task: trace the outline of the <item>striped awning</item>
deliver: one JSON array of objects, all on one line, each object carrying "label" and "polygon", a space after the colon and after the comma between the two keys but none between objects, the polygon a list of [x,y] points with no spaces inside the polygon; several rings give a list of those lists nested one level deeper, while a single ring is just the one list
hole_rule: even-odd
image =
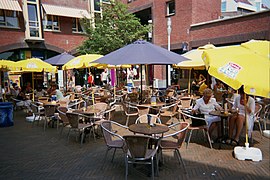
[{"label": "striped awning", "polygon": [[88,10],[74,8],[59,6],[52,5],[46,4],[42,4],[43,7],[46,14],[51,15],[62,16],[67,17],[82,18],[86,18],[90,19],[90,14],[86,11]]},{"label": "striped awning", "polygon": [[18,1],[16,0],[0,0],[0,9],[8,10],[17,11],[22,11],[22,10]]}]

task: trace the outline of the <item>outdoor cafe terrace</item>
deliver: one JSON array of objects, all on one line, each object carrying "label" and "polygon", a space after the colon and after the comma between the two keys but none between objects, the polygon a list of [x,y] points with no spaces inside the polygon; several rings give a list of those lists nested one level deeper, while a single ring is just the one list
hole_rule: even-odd
[{"label": "outdoor cafe terrace", "polygon": [[[75,140],[75,136],[71,135],[68,142],[67,139],[68,128],[64,128],[62,135],[56,127],[48,127],[44,132],[42,123],[32,126],[32,123],[26,121],[25,112],[17,109],[14,113],[14,126],[3,128],[0,129],[0,151],[1,155],[0,174],[0,179],[124,179],[125,175],[125,168],[124,155],[122,151],[117,149],[113,163],[111,160],[113,151],[109,151],[107,158],[104,164],[104,158],[107,148],[105,143],[103,137],[97,137],[96,141],[91,137],[86,139],[82,146]],[[200,132],[191,138],[188,148],[183,144],[180,150],[186,169],[186,173],[184,173],[183,164],[179,165],[176,157],[171,150],[163,152],[164,162],[159,168],[159,175],[155,179],[256,179],[269,179],[269,139],[265,137],[261,137],[260,133],[256,127],[253,134],[254,146],[262,151],[263,157],[262,161],[258,162],[250,161],[241,161],[234,158],[233,153],[234,146],[222,144],[220,149],[218,144],[213,144],[212,150],[204,138],[202,132]],[[131,166],[130,164],[129,169],[128,179],[150,179],[150,167],[143,165]],[[126,124],[126,118],[121,109],[117,109],[115,113],[114,120],[121,124]],[[134,125],[136,117],[131,117],[129,123]],[[243,133],[240,140],[242,146],[244,142],[244,134]],[[119,129],[119,134],[124,133]]]}]

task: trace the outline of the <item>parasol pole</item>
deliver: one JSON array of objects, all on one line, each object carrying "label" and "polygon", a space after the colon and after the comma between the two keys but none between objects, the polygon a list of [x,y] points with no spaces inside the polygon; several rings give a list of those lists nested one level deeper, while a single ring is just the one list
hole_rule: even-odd
[{"label": "parasol pole", "polygon": [[189,69],[189,73],[188,86],[188,94],[192,93],[191,92],[191,82],[190,84],[191,78],[191,69]]},{"label": "parasol pole", "polygon": [[92,87],[92,102],[94,106],[94,89]]},{"label": "parasol pole", "polygon": [[33,95],[32,93],[32,99],[34,103],[34,72],[32,72],[32,91]]},{"label": "parasol pole", "polygon": [[248,136],[248,129],[249,123],[248,125],[247,111],[246,102],[247,104],[246,94],[244,94],[244,100],[245,110],[245,114],[246,128],[246,137],[245,135],[246,139],[245,146],[248,147],[249,147]]}]

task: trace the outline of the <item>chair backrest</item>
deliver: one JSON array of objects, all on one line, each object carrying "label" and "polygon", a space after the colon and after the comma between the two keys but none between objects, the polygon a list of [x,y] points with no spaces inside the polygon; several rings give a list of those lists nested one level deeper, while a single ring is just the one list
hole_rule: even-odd
[{"label": "chair backrest", "polygon": [[39,112],[38,110],[38,106],[33,102],[31,102],[30,105],[32,112],[33,113],[35,114]]},{"label": "chair backrest", "polygon": [[267,129],[266,125],[268,120],[269,122],[270,119],[270,104],[266,105],[264,108],[264,113],[263,111],[264,115],[263,113],[264,126],[265,131]]},{"label": "chair backrest", "polygon": [[121,104],[123,108],[123,109],[125,112],[126,113],[130,113],[130,111],[135,112],[133,111],[138,112],[138,108],[129,104],[125,102],[122,102]]},{"label": "chair backrest", "polygon": [[254,117],[257,119],[260,117],[262,108],[262,105],[258,103],[255,103],[255,108]]},{"label": "chair backrest", "polygon": [[161,109],[161,113],[163,111],[170,111],[174,113],[176,112],[178,107],[179,101],[176,101],[178,102],[165,106],[164,105]]},{"label": "chair backrest", "polygon": [[116,122],[112,121],[103,121],[101,124],[102,131],[104,138],[105,141],[108,146],[113,145],[113,138],[117,137],[119,139],[124,141],[123,137],[120,135],[116,133],[117,132],[113,130],[113,126],[111,125],[114,125],[119,127],[128,128]]},{"label": "chair backrest", "polygon": [[135,124],[142,123],[149,123],[150,121],[150,124],[157,123],[161,124],[162,123],[159,117],[155,115],[151,114],[145,114],[140,116],[136,119]]},{"label": "chair backrest", "polygon": [[137,106],[138,110],[138,112],[139,116],[144,115],[149,113],[149,107],[139,106]]},{"label": "chair backrest", "polygon": [[101,103],[97,103],[93,105],[95,109],[99,109],[103,112],[107,110],[108,106],[108,104],[103,102],[99,102]]},{"label": "chair backrest", "polygon": [[170,132],[169,134],[165,134],[163,138],[164,139],[170,137],[172,137],[177,139],[178,147],[180,148],[182,144],[185,139],[186,131],[188,128],[190,124],[187,122],[179,122],[174,124],[173,124],[169,126],[170,130],[169,132]]},{"label": "chair backrest", "polygon": [[125,141],[127,145],[127,147],[129,151],[132,158],[141,158],[142,161],[146,156],[146,155],[149,144],[150,137],[149,136],[137,135],[126,135],[128,136],[124,136]]},{"label": "chair backrest", "polygon": [[189,97],[182,97],[180,100],[180,104],[181,108],[186,109],[186,108],[190,108],[191,106],[192,99]]},{"label": "chair backrest", "polygon": [[56,112],[56,106],[54,105],[46,105],[45,103],[44,108],[45,116],[48,117],[54,116],[55,110]]},{"label": "chair backrest", "polygon": [[72,128],[78,128],[79,122],[79,115],[75,113],[70,112],[66,112],[66,115],[68,119],[69,123]]},{"label": "chair backrest", "polygon": [[269,121],[270,117],[270,104],[269,104],[265,106],[264,109],[264,113],[263,117],[266,121],[267,118]]},{"label": "chair backrest", "polygon": [[68,116],[67,118],[66,112],[68,111],[67,107],[61,107],[61,106],[57,108],[57,110],[59,114],[60,119],[65,123],[69,123]]},{"label": "chair backrest", "polygon": [[107,110],[103,113],[104,119],[109,120],[115,119],[114,118],[116,107],[114,106],[112,107],[108,110]]},{"label": "chair backrest", "polygon": [[138,100],[138,93],[130,93],[126,96],[128,97],[130,102],[137,102]]},{"label": "chair backrest", "polygon": [[207,125],[207,122],[205,118],[203,116],[205,115],[193,115],[188,112],[184,111],[182,111],[180,112],[184,120],[185,121],[186,121],[190,118],[192,122],[190,125],[190,126],[194,127],[198,127],[202,126],[203,127]]}]

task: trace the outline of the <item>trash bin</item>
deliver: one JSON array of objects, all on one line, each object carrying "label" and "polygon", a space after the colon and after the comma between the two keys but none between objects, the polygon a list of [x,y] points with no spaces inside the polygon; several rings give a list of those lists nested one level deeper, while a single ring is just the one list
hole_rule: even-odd
[{"label": "trash bin", "polygon": [[9,102],[0,102],[0,127],[7,127],[12,126],[14,125],[13,118],[13,103]]}]

